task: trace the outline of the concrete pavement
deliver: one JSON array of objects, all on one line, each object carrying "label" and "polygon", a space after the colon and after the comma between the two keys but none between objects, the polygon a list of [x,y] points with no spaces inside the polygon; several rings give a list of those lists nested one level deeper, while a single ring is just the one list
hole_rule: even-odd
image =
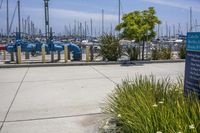
[{"label": "concrete pavement", "polygon": [[116,84],[121,82],[122,79],[129,78],[133,78],[138,74],[148,75],[152,74],[158,77],[164,77],[168,76],[174,79],[178,76],[184,74],[184,63],[163,63],[161,64],[150,64],[126,66],[119,65],[85,66],[52,67],[24,68],[0,69],[0,126],[3,125],[0,133],[56,133],[93,133],[98,132],[98,124],[105,116],[102,115],[100,109],[106,97],[114,88]]}]

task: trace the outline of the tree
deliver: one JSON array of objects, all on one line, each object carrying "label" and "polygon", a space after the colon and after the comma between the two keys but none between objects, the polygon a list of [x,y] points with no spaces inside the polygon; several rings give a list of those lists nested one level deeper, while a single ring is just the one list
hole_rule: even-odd
[{"label": "tree", "polygon": [[122,31],[120,36],[125,39],[134,40],[137,42],[143,41],[142,59],[143,61],[144,59],[144,47],[145,41],[149,41],[153,39],[156,35],[156,33],[154,30],[154,29],[156,25],[161,23],[161,22],[156,15],[155,17],[156,12],[154,8],[155,7],[149,7],[148,10],[141,11],[137,11],[131,12],[127,14],[123,15],[122,19],[122,23],[116,26],[116,30],[121,31]]}]

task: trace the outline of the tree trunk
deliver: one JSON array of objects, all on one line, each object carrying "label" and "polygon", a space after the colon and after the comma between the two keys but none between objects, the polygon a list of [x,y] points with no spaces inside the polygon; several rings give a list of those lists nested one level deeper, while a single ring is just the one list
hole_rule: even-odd
[{"label": "tree trunk", "polygon": [[144,60],[144,53],[145,45],[145,41],[143,39],[142,51],[142,60]]}]

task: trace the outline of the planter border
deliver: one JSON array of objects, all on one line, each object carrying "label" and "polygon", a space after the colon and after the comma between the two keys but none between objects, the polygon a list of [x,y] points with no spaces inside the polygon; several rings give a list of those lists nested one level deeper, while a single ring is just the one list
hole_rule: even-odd
[{"label": "planter border", "polygon": [[137,65],[146,64],[163,63],[176,63],[185,62],[185,60],[181,59],[179,60],[156,60],[140,61],[111,61],[105,62],[101,61],[97,62],[76,62],[60,63],[39,63],[23,64],[4,64],[0,65],[0,68],[18,68],[35,67],[51,67],[72,66],[82,66],[99,65]]}]

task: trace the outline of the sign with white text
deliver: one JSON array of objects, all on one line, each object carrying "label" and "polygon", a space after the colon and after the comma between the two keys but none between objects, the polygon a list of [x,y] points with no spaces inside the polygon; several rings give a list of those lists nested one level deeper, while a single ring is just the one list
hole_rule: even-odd
[{"label": "sign with white text", "polygon": [[186,58],[185,75],[185,86],[184,84],[185,93],[188,94],[190,92],[196,92],[200,99],[200,33],[198,32],[191,32],[187,34],[186,53]]}]

